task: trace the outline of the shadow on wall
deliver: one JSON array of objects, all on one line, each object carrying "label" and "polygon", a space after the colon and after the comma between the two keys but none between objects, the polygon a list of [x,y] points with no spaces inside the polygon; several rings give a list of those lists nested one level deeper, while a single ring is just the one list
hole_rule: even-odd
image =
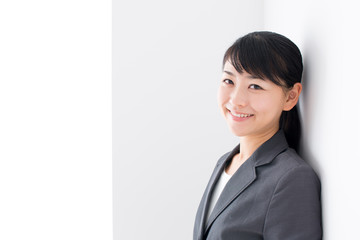
[{"label": "shadow on wall", "polygon": [[310,57],[306,54],[303,58],[304,67],[303,74],[302,82],[303,88],[302,92],[301,101],[299,102],[301,123],[302,131],[300,145],[299,154],[305,161],[311,165],[321,178],[321,174],[320,169],[319,162],[311,151],[310,141],[308,141],[314,130],[313,128],[315,120],[316,115],[315,111],[316,107],[316,94],[314,91],[316,82],[312,81],[310,74],[312,70],[311,67],[316,63],[316,59],[317,54],[316,52],[316,48],[312,47],[314,48],[308,49],[312,53]]},{"label": "shadow on wall", "polygon": [[[302,132],[299,151],[299,155],[310,165],[311,165],[318,175],[321,182],[322,178],[321,168],[318,160],[313,153],[311,148],[309,139],[310,139],[314,129],[316,114],[315,110],[316,110],[317,99],[318,97],[314,89],[316,89],[316,76],[313,75],[312,68],[318,59],[316,58],[318,57],[316,49],[311,48],[311,56],[305,55],[307,57],[303,57],[304,68],[303,73],[302,83],[303,87],[302,93],[301,100],[299,104],[300,115],[302,127]],[[324,213],[322,213],[322,218],[323,230],[325,230],[325,225]],[[323,198],[321,198],[322,206],[324,206]]]}]

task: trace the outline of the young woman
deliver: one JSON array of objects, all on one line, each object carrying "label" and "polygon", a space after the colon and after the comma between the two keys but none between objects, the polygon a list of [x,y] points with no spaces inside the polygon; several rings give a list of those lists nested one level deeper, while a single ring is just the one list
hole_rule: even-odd
[{"label": "young woman", "polygon": [[284,36],[271,32],[254,32],[240,38],[226,51],[223,61],[223,73],[218,94],[218,101],[220,109],[232,133],[239,137],[240,144],[219,159],[202,198],[196,216],[193,239],[198,240],[251,240],[261,239],[268,240],[309,240],[322,239],[321,204],[320,182],[315,172],[297,153],[301,129],[297,108],[297,104],[302,88],[301,82],[303,66],[301,53],[295,44]]}]

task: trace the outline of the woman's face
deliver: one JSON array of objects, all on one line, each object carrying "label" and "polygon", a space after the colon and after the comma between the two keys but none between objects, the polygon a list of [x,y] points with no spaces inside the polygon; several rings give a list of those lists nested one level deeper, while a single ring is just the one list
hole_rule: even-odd
[{"label": "woman's face", "polygon": [[263,80],[255,77],[244,71],[241,75],[233,66],[230,62],[225,62],[224,69],[218,93],[218,102],[222,113],[225,118],[230,129],[236,136],[263,136],[269,134],[275,134],[279,128],[279,120],[282,112],[286,104],[287,95],[280,86],[277,85],[267,79]]}]

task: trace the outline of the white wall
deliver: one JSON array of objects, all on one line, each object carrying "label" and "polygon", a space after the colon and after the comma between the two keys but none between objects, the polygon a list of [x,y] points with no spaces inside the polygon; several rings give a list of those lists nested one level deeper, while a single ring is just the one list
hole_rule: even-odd
[{"label": "white wall", "polygon": [[360,15],[356,12],[358,8],[354,1],[316,1],[306,0],[300,1],[270,0],[264,2],[264,14],[265,29],[281,33],[293,40],[301,49],[304,59],[304,91],[301,98],[301,112],[303,117],[304,135],[303,143],[304,143],[303,155],[317,170],[322,180],[324,235],[326,240],[355,239],[358,235],[358,217],[360,213],[359,175],[360,155],[357,149],[359,143],[360,129],[359,125],[360,119],[358,100],[360,84],[358,71],[360,48],[359,50],[360,34],[359,29]]},{"label": "white wall", "polygon": [[193,1],[189,0],[179,1],[113,1],[113,163],[114,179],[114,235],[116,240],[124,239],[179,240],[192,239],[193,224],[197,207],[210,175],[219,157],[234,147],[237,141],[230,133],[217,107],[216,94],[220,81],[222,57],[226,49],[241,35],[263,28],[263,16],[262,1],[209,0]]}]

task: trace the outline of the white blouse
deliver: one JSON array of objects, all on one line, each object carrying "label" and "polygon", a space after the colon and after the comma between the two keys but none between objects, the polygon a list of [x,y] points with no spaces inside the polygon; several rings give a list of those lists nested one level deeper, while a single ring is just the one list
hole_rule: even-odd
[{"label": "white blouse", "polygon": [[232,176],[227,174],[224,169],[220,177],[217,182],[212,194],[210,201],[209,208],[207,214],[206,221],[208,221],[210,215],[213,210],[218,199],[225,186]]}]

